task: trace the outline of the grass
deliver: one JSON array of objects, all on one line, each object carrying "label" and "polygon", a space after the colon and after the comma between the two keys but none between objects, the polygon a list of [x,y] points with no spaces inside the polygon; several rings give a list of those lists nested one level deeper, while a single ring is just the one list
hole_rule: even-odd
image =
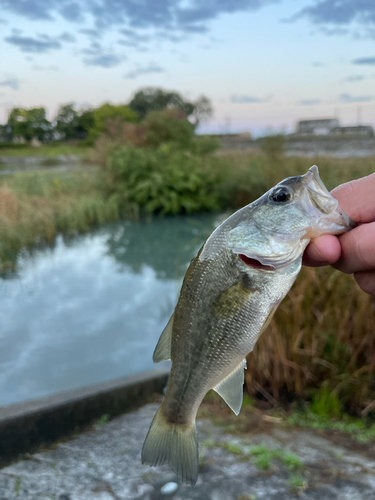
[{"label": "grass", "polygon": [[263,445],[259,445],[255,446],[251,446],[248,450],[248,454],[254,458],[254,463],[258,468],[262,470],[266,470],[270,467],[272,460],[276,460],[283,464],[287,469],[292,470],[297,470],[302,468],[302,463],[299,457],[291,452],[280,449],[272,449],[268,448]]},{"label": "grass", "polygon": [[44,241],[52,241],[59,232],[65,233],[86,232],[94,225],[118,219],[120,215],[117,200],[106,191],[106,179],[104,174],[101,170],[94,171],[90,169],[86,171],[72,171],[55,173],[46,171],[17,173],[11,176],[4,176],[0,178],[0,257],[2,270],[14,266],[16,260],[17,252],[23,247],[28,247]]},{"label": "grass", "polygon": [[28,146],[16,147],[0,147],[0,157],[15,156],[25,157],[30,156],[39,156],[54,157],[60,155],[67,155],[88,156],[91,152],[93,148],[85,146],[61,145],[48,145],[50,146],[32,147]]},{"label": "grass", "polygon": [[348,434],[353,439],[359,443],[364,444],[371,442],[375,439],[375,424],[368,420],[356,418],[345,414],[341,415],[340,418],[332,418],[316,414],[306,409],[303,411],[296,411],[286,419],[289,424],[316,429],[322,429],[342,432]]},{"label": "grass", "polygon": [[298,490],[305,489],[307,485],[306,486],[306,482],[300,474],[294,474],[290,476],[287,482],[291,489]]},{"label": "grass", "polygon": [[375,326],[375,314],[370,296],[362,292],[351,277],[329,268],[314,269],[310,268],[303,268],[296,282],[280,306],[268,328],[259,339],[252,352],[247,358],[248,369],[245,376],[247,390],[254,395],[258,394],[257,383],[279,402],[285,401],[288,394],[298,395],[305,400],[313,399],[312,408],[321,413],[325,407],[326,416],[339,414],[341,409],[358,414],[372,408],[371,403],[375,398],[375,386],[373,376],[375,365],[375,339],[372,333]]},{"label": "grass", "polygon": [[20,492],[21,486],[21,482],[22,480],[20,476],[17,476],[15,479],[14,490],[16,494],[17,498],[18,497]]},{"label": "grass", "polygon": [[95,423],[94,425],[95,427],[100,426],[106,423],[110,420],[110,415],[108,414],[103,414]]}]

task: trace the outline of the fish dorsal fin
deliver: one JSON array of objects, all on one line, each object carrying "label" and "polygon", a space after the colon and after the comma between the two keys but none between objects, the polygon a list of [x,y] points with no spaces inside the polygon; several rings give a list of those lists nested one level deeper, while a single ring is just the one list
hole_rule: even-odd
[{"label": "fish dorsal fin", "polygon": [[213,388],[224,400],[236,415],[238,415],[240,411],[242,403],[243,397],[244,371],[246,367],[246,360],[243,360],[231,373],[218,384]]},{"label": "fish dorsal fin", "polygon": [[173,313],[167,324],[160,337],[156,347],[153,354],[153,362],[156,363],[169,360],[171,359],[171,339],[172,335],[173,323],[174,314]]}]

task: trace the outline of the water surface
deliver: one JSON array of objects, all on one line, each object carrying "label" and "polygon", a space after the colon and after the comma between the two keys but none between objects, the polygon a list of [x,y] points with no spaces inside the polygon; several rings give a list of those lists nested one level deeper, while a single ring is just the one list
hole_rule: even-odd
[{"label": "water surface", "polygon": [[87,234],[69,238],[58,237],[54,245],[20,257],[15,275],[0,280],[0,405],[33,398],[116,378],[152,368],[152,354],[157,341],[175,306],[184,273],[191,259],[218,222],[218,216],[208,215],[157,219],[150,223],[113,223]]}]

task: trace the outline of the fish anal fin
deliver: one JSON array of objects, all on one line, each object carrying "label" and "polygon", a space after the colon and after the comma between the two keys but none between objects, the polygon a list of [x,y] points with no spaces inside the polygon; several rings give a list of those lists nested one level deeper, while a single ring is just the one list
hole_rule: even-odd
[{"label": "fish anal fin", "polygon": [[244,371],[246,367],[246,360],[242,360],[239,364],[233,371],[218,384],[213,388],[224,400],[236,415],[238,415],[240,411],[242,403],[243,397]]},{"label": "fish anal fin", "polygon": [[173,319],[174,315],[173,313],[167,324],[160,337],[153,354],[153,362],[156,363],[169,360],[171,359],[171,341],[173,325]]}]

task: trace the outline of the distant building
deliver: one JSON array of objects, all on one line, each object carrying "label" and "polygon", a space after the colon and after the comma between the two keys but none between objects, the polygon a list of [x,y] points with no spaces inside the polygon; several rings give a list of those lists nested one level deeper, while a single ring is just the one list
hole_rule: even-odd
[{"label": "distant building", "polygon": [[336,136],[349,136],[351,135],[367,137],[373,137],[374,135],[374,130],[372,126],[366,126],[361,125],[357,126],[346,126],[342,127],[340,126],[334,128],[330,133]]},{"label": "distant building", "polygon": [[303,120],[298,122],[297,127],[296,134],[303,135],[329,135],[334,128],[339,128],[339,124],[338,120],[334,118],[326,119]]}]

